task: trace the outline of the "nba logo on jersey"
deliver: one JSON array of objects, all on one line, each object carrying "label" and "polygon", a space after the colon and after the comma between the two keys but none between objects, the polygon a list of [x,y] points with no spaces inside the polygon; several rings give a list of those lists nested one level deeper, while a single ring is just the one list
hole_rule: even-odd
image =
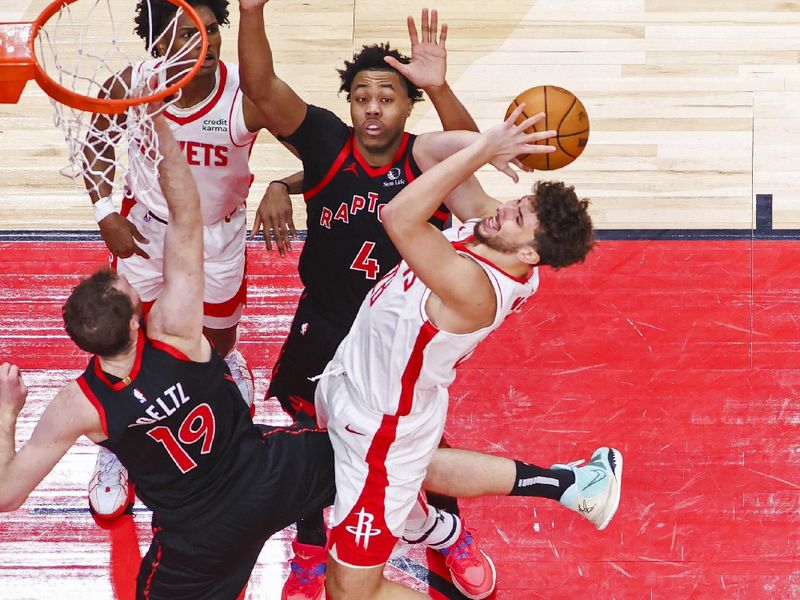
[{"label": "nba logo on jersey", "polygon": [[134,397],[141,403],[139,404],[144,404],[149,403],[147,399],[144,395],[138,388],[134,388],[132,394],[133,392]]},{"label": "nba logo on jersey", "polygon": [[389,187],[401,185],[406,185],[406,180],[402,177],[402,173],[400,167],[395,167],[388,171],[386,175],[386,179],[383,183],[383,187]]}]

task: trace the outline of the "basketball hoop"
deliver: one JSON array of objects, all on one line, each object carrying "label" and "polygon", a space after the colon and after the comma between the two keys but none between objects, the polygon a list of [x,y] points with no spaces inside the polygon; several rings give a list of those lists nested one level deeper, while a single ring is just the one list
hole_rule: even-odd
[{"label": "basketball hoop", "polygon": [[[60,171],[100,197],[110,196],[125,175],[128,187],[138,192],[147,192],[155,185],[160,157],[152,117],[180,98],[182,88],[189,83],[202,67],[208,47],[206,27],[195,9],[184,0],[140,0],[142,14],[146,14],[148,36],[144,43],[126,38],[133,25],[133,2],[129,0],[55,0],[31,23],[0,23],[0,103],[17,103],[27,82],[33,78],[50,99],[55,112],[54,121],[64,134],[69,153],[69,165]],[[167,24],[153,24],[153,7],[161,8],[156,2],[175,6],[175,14]],[[184,14],[191,22],[192,38],[178,40],[178,23]],[[129,168],[128,155],[136,158],[136,168]]]},{"label": "basketball hoop", "polygon": [[[87,95],[66,87],[54,79],[48,72],[48,66],[43,63],[43,56],[35,52],[35,44],[53,21],[60,22],[69,9],[77,0],[53,0],[33,23],[0,23],[0,82],[4,83],[0,92],[0,103],[17,103],[27,80],[33,79],[53,100],[76,109],[94,113],[119,114],[133,106],[157,102],[174,95],[195,76],[201,67],[208,44],[205,28],[196,11],[184,0],[167,0],[191,17],[200,35],[201,50],[191,69],[187,70],[176,82],[153,93],[122,99],[100,98]],[[57,63],[55,67],[58,74],[64,74]],[[84,44],[84,39],[77,39],[74,44]],[[90,23],[82,23],[81,27],[88,27]],[[93,5],[100,3],[96,0]]]}]

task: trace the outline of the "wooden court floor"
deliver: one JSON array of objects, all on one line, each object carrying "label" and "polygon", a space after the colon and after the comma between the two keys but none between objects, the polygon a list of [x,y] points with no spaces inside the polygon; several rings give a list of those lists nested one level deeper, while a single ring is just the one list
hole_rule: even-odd
[{"label": "wooden court floor", "polygon": [[[601,241],[586,265],[544,274],[541,288],[522,316],[488,341],[463,368],[454,386],[447,432],[452,444],[548,464],[588,457],[596,446],[612,443],[626,455],[622,502],[617,517],[603,534],[554,503],[503,498],[464,501],[462,511],[498,567],[498,598],[506,600],[592,598],[790,599],[800,597],[800,434],[797,261],[800,217],[798,178],[800,2],[789,0],[497,0],[490,7],[464,0],[445,0],[437,6],[450,25],[450,83],[484,128],[497,121],[518,89],[542,83],[564,86],[582,97],[593,123],[589,147],[576,163],[552,176],[567,180],[592,201]],[[12,358],[25,368],[32,391],[18,428],[18,441],[24,442],[52,393],[82,368],[87,358],[70,346],[60,323],[59,308],[75,279],[105,261],[87,201],[58,171],[65,161],[64,144],[53,127],[47,99],[30,83],[19,106],[0,106],[0,358]],[[94,449],[87,442],[74,448],[19,512],[0,515],[0,596],[1,600],[131,598],[130,572],[148,541],[148,515],[140,511],[112,532],[97,528],[86,511],[85,487],[94,461]],[[404,19],[424,4],[349,0],[339,3],[272,0],[266,13],[279,71],[308,100],[348,115],[333,69],[363,43],[388,40],[406,50]],[[283,260],[255,240],[249,245],[250,290],[241,343],[263,393],[300,290],[295,253]],[[417,550],[389,568],[389,574],[439,598],[459,598],[436,561]],[[284,532],[267,544],[251,581],[247,598],[279,598],[292,532]],[[257,178],[249,206],[253,211],[267,182],[299,167],[267,134],[261,134],[252,159]],[[30,19],[46,2],[0,2],[0,20]],[[410,127],[417,132],[439,127],[426,102],[416,108]],[[481,172],[481,181],[503,198],[520,194],[496,173]],[[756,197],[771,199],[769,228],[757,229]],[[222,57],[235,62],[236,4]],[[259,402],[257,419],[271,423],[283,419],[273,406]],[[304,228],[302,202],[296,202],[296,224]],[[122,12],[131,3],[113,0]]]}]

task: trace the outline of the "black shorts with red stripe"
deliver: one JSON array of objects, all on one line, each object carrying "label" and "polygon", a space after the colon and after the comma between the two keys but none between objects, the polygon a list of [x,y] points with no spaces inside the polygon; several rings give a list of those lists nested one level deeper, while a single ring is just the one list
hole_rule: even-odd
[{"label": "black shorts with red stripe", "polygon": [[279,401],[283,409],[298,423],[313,427],[316,423],[314,404],[314,396],[317,383],[310,379],[321,374],[328,363],[333,357],[340,343],[349,331],[350,323],[334,322],[316,309],[305,292],[300,300],[289,332],[273,370],[267,395],[267,399],[274,397]]},{"label": "black shorts with red stripe", "polygon": [[137,599],[142,600],[235,600],[246,585],[263,545],[270,536],[307,515],[318,512],[333,502],[335,492],[333,454],[326,431],[296,427],[284,428],[259,426],[262,432],[264,466],[254,473],[253,479],[237,482],[227,495],[225,510],[216,511],[213,520],[199,514],[195,526],[182,530],[174,528],[162,529],[154,517],[153,524],[153,541],[142,562],[137,581]]}]

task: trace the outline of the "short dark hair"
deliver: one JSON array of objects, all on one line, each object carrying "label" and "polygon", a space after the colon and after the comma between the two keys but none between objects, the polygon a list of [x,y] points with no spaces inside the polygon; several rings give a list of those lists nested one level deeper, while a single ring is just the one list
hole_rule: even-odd
[{"label": "short dark hair", "polygon": [[[136,7],[136,11],[134,32],[148,45],[151,39],[157,39],[165,30],[179,8],[166,0],[139,0]],[[217,21],[221,25],[229,24],[229,0],[186,0],[191,7],[206,6],[212,11]]]},{"label": "short dark hair", "polygon": [[593,225],[588,211],[589,201],[577,197],[573,186],[566,186],[563,182],[539,181],[534,189],[536,213],[539,221],[539,226],[535,233],[533,245],[540,257],[540,263],[559,269],[573,264],[582,262],[595,245]]},{"label": "short dark hair", "polygon": [[134,314],[134,308],[128,295],[113,286],[119,277],[111,269],[105,268],[84,279],[74,288],[62,308],[65,329],[69,336],[82,350],[101,356],[111,356],[121,353],[130,343],[129,323]]},{"label": "short dark hair", "polygon": [[341,81],[340,92],[345,92],[348,102],[351,100],[351,89],[353,81],[358,73],[365,70],[391,71],[397,73],[406,88],[407,93],[412,105],[424,99],[422,90],[415,85],[403,75],[386,63],[384,57],[391,56],[406,65],[410,62],[410,58],[391,48],[388,42],[382,44],[364,45],[360,52],[353,55],[352,61],[344,61],[345,68],[337,70],[340,75]]}]

